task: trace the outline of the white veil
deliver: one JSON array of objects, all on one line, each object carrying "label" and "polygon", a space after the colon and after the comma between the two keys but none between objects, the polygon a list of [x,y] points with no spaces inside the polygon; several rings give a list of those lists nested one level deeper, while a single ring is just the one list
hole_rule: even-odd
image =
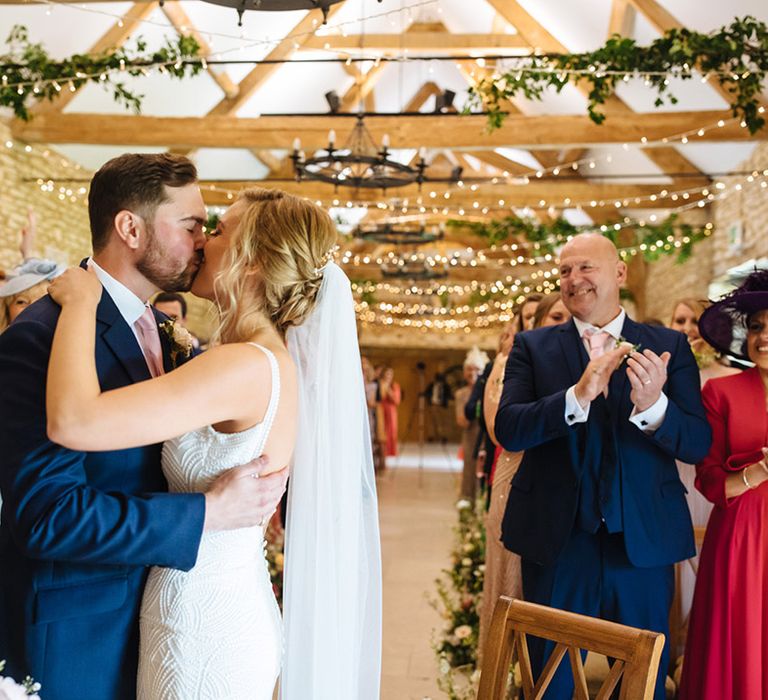
[{"label": "white veil", "polygon": [[287,345],[299,371],[299,429],[290,479],[285,547],[284,611],[285,643],[281,684],[281,700],[376,700],[379,696],[381,652],[381,566],[377,505],[369,422],[358,345],[353,299],[348,278],[334,262],[326,266],[316,308],[302,326],[288,329]]}]

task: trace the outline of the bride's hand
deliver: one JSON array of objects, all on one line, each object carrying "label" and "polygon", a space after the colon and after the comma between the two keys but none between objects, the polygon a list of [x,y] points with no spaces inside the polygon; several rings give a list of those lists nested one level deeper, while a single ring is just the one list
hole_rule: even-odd
[{"label": "bride's hand", "polygon": [[67,269],[63,274],[54,279],[49,287],[48,292],[55,302],[63,307],[75,303],[91,305],[95,308],[101,299],[102,285],[93,271],[76,267]]}]

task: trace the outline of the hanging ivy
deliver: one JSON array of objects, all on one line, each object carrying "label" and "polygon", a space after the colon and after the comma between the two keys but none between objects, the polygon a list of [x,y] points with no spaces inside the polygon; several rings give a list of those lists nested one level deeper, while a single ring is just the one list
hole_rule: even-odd
[{"label": "hanging ivy", "polygon": [[[599,232],[610,240],[627,256],[634,249],[650,262],[654,261],[665,255],[676,255],[676,263],[683,263],[689,258],[695,244],[711,235],[711,226],[696,226],[678,221],[676,215],[671,215],[659,223],[638,223],[631,225],[624,223],[608,224],[600,227]],[[501,219],[473,222],[458,220],[447,220],[447,226],[466,230],[487,241],[490,247],[508,242],[515,243],[521,239],[533,245],[534,256],[555,255],[557,250],[566,243],[569,238],[583,232],[595,231],[595,225],[577,226],[560,217],[553,222],[543,223],[530,219],[513,216],[508,216]],[[630,231],[634,234],[634,240],[629,244],[619,241],[620,233]]]},{"label": "hanging ivy", "polygon": [[688,79],[701,78],[719,83],[732,96],[730,105],[733,115],[742,119],[753,135],[766,124],[760,107],[760,96],[768,71],[768,25],[747,15],[712,33],[705,34],[685,29],[672,29],[647,46],[639,46],[634,39],[615,35],[596,51],[570,54],[551,54],[527,57],[516,62],[515,67],[496,77],[483,79],[471,89],[468,108],[481,107],[488,111],[489,129],[500,128],[505,116],[503,102],[520,95],[529,100],[540,100],[548,89],[553,88],[559,93],[567,84],[585,82],[589,85],[588,102],[589,117],[596,123],[601,124],[607,116],[597,108],[605,104],[623,81],[638,78],[657,93],[656,106],[678,103],[670,88],[670,78]]},{"label": "hanging ivy", "polygon": [[76,90],[88,82],[97,82],[112,91],[116,102],[122,103],[138,114],[143,97],[128,89],[123,81],[125,75],[136,77],[146,75],[153,68],[177,78],[198,74],[202,68],[202,60],[190,60],[198,57],[200,46],[192,36],[183,36],[167,41],[162,47],[152,52],[148,52],[146,42],[137,38],[134,49],[122,47],[99,54],[77,54],[62,60],[53,60],[41,44],[30,42],[27,27],[15,25],[6,41],[10,52],[0,56],[0,105],[13,109],[15,116],[26,121],[30,119],[29,105],[34,102],[53,101],[62,90]]}]

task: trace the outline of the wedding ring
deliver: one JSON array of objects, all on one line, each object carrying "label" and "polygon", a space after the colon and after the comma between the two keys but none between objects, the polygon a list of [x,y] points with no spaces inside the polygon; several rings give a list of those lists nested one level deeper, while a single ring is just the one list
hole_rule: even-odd
[{"label": "wedding ring", "polygon": [[249,474],[252,479],[258,479],[259,477],[259,475],[257,473],[253,472]]}]

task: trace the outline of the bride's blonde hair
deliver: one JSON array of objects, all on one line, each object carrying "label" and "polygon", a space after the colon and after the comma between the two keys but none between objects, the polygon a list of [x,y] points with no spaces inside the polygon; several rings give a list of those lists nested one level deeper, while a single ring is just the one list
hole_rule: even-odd
[{"label": "bride's blonde hair", "polygon": [[328,213],[311,202],[278,190],[252,188],[241,192],[236,201],[245,205],[223,266],[215,281],[215,293],[221,309],[220,325],[214,336],[214,342],[241,342],[249,339],[263,326],[265,317],[283,336],[289,327],[300,325],[314,308],[322,281],[322,267],[330,260],[330,253],[337,239],[337,231]]}]

